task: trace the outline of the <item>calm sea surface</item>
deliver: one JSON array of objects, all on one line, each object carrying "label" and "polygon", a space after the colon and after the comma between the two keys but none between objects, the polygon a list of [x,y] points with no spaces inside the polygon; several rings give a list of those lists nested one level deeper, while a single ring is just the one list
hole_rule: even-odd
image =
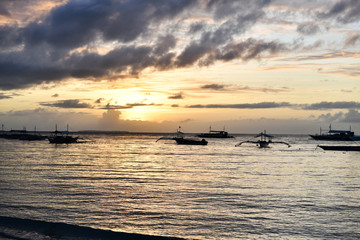
[{"label": "calm sea surface", "polygon": [[360,239],[360,152],[341,152],[325,151],[316,147],[320,142],[310,140],[308,136],[278,136],[277,140],[291,142],[291,149],[284,145],[274,145],[268,149],[260,149],[251,144],[234,147],[237,142],[254,138],[242,134],[233,139],[209,139],[208,146],[182,146],[170,141],[154,142],[163,135],[85,135],[94,142],[78,144],[60,145],[50,144],[46,141],[29,142],[25,141],[0,139],[0,216],[66,223],[74,225],[116,231],[195,239]]}]

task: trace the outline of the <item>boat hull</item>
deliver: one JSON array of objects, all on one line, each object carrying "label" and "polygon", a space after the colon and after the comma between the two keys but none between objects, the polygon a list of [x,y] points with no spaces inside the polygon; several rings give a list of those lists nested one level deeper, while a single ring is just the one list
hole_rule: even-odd
[{"label": "boat hull", "polygon": [[341,151],[360,151],[360,146],[328,146],[324,145],[322,146],[318,146],[324,150]]},{"label": "boat hull", "polygon": [[180,138],[176,138],[173,140],[175,140],[177,144],[182,145],[207,145],[208,143],[205,139],[199,140],[188,139]]},{"label": "boat hull", "polygon": [[76,143],[78,139],[78,137],[73,138],[75,137],[66,136],[66,137],[61,136],[58,136],[54,137],[49,137],[48,139],[50,143],[59,144],[63,144]]},{"label": "boat hull", "polygon": [[315,140],[334,141],[353,141],[355,140],[348,136],[334,135],[311,135],[309,136]]}]

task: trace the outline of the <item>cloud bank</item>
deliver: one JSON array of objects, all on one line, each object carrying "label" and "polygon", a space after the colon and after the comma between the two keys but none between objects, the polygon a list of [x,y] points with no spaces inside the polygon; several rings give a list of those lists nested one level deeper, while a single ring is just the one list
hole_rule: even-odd
[{"label": "cloud bank", "polygon": [[[196,66],[208,66],[216,63],[236,60],[247,61],[271,56],[284,52],[294,51],[302,45],[297,42],[283,42],[278,39],[268,40],[245,35],[255,24],[270,20],[268,14],[272,8],[279,7],[281,1],[259,0],[250,1],[240,0],[227,0],[221,1],[199,0],[79,0],[60,2],[46,13],[29,22],[9,21],[0,24],[0,89],[6,90],[26,88],[44,83],[57,82],[70,79],[107,80],[138,76],[147,68],[159,71]],[[315,7],[310,11],[312,19],[298,24],[297,31],[303,35],[314,35],[322,29],[316,22],[320,20],[333,21],[343,24],[354,23],[360,19],[360,2],[355,0],[342,0],[330,5],[323,2],[312,3]],[[6,19],[12,19],[14,8],[19,5],[5,1],[0,3],[0,16]],[[357,43],[358,39],[355,34],[346,44]],[[296,15],[290,7],[296,3],[289,2],[287,12]],[[309,3],[304,2],[303,9]]]},{"label": "cloud bank", "polygon": [[345,109],[360,109],[360,102],[355,102],[353,101],[349,102],[341,101],[339,102],[324,102],[309,104],[296,104],[288,102],[267,102],[253,103],[231,104],[209,104],[205,105],[201,104],[191,105],[185,106],[188,108],[220,108],[227,109],[225,108],[242,109],[260,109],[283,108],[292,108],[306,110],[322,110]]}]

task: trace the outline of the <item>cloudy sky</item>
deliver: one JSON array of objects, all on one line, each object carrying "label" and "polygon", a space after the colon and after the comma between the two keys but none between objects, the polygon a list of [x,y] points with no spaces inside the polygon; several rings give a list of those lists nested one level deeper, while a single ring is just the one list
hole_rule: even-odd
[{"label": "cloudy sky", "polygon": [[206,132],[210,126],[221,129],[225,126],[229,132],[246,133],[258,132],[265,129],[273,133],[311,133],[332,124],[333,128],[347,129],[351,126],[353,130],[360,132],[360,0],[321,0],[315,1],[267,0],[106,0],[0,0],[0,121],[6,129],[26,129],[53,130],[56,124],[61,128],[66,128],[67,122],[72,130],[94,129],[155,132],[160,131],[174,131],[180,124],[186,132]]}]

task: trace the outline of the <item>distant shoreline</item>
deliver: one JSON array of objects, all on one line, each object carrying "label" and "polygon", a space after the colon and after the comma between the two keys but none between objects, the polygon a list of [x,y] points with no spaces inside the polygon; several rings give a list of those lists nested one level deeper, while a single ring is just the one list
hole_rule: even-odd
[{"label": "distant shoreline", "polygon": [[[110,130],[80,130],[78,131],[71,131],[67,132],[70,134],[91,135],[172,135],[176,133],[174,132],[132,132],[128,131]],[[280,136],[305,136],[310,135],[306,133],[302,134],[286,133],[276,133],[278,134],[273,134],[271,135]],[[40,131],[26,131],[26,133],[33,134],[42,134],[49,135],[55,131],[46,131],[42,130]],[[230,133],[231,135],[238,136],[239,136],[255,135],[259,133]],[[24,131],[22,130],[3,130],[5,131],[0,131],[0,133],[13,133],[17,131]],[[196,135],[201,134],[201,132],[186,132],[185,135]]]}]

